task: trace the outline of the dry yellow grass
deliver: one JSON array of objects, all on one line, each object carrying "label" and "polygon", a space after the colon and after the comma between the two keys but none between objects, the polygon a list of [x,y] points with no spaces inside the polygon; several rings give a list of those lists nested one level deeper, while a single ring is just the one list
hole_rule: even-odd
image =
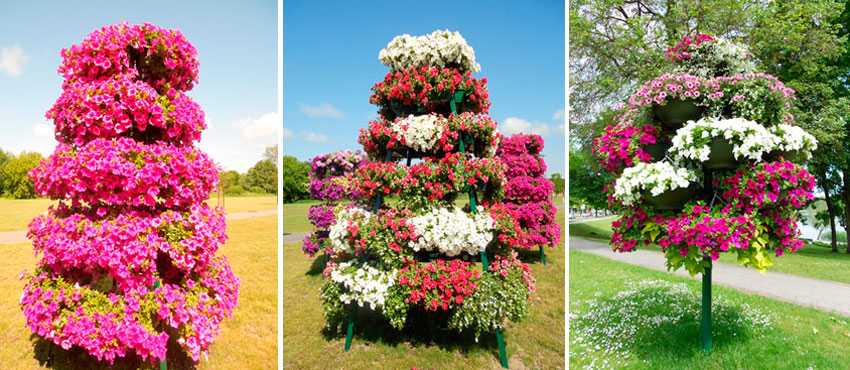
[{"label": "dry yellow grass", "polygon": [[[229,240],[218,252],[228,257],[235,273],[241,280],[239,303],[232,318],[224,322],[219,336],[211,348],[208,360],[201,360],[200,369],[272,369],[277,367],[277,277],[276,261],[277,239],[276,216],[228,221]],[[4,260],[0,267],[0,365],[4,369],[43,369],[35,357],[29,331],[18,306],[19,298],[23,283],[16,278],[22,270],[32,271],[36,260],[29,244],[0,245],[0,252]],[[252,207],[264,206],[260,200],[251,200]]]}]

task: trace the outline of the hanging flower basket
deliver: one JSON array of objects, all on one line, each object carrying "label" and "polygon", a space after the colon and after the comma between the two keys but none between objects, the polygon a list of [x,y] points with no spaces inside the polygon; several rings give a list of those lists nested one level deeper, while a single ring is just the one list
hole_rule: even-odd
[{"label": "hanging flower basket", "polygon": [[697,120],[702,116],[703,109],[692,100],[674,99],[666,102],[664,105],[653,105],[653,113],[666,129],[671,130],[675,130],[681,127],[686,122],[690,120]]},{"label": "hanging flower basket", "polygon": [[647,197],[646,203],[658,210],[679,210],[683,208],[686,202],[692,198],[697,191],[697,187],[693,185],[685,188],[678,188],[670,190],[656,196]]},{"label": "hanging flower basket", "polygon": [[713,170],[728,169],[736,167],[738,163],[733,154],[733,146],[726,138],[715,138],[710,145],[710,152],[709,159],[703,163],[705,168]]}]

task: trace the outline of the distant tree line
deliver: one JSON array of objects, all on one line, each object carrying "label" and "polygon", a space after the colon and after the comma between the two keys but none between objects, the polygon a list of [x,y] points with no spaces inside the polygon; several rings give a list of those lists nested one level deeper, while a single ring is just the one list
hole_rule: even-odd
[{"label": "distant tree line", "polygon": [[277,190],[277,146],[267,147],[263,155],[263,159],[259,161],[244,174],[232,170],[222,172],[220,176],[220,181],[221,187],[225,195],[242,195],[247,193],[264,194],[276,194]]},{"label": "distant tree line", "polygon": [[6,151],[0,150],[0,196],[8,198],[21,199],[35,198],[35,192],[31,181],[28,176],[28,172],[33,168],[43,159],[42,155],[36,152],[23,152],[18,155]]}]

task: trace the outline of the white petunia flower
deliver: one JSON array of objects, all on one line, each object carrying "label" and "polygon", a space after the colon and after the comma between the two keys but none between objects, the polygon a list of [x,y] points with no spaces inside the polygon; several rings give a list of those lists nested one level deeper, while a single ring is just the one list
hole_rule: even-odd
[{"label": "white petunia flower", "polygon": [[421,36],[413,36],[406,34],[394,37],[383,50],[379,51],[379,59],[381,63],[393,69],[405,69],[413,67],[432,66],[441,68],[451,64],[477,73],[481,67],[476,63],[474,50],[469,46],[464,38],[457,32],[451,32],[447,30],[436,30],[430,34]]},{"label": "white petunia flower", "polygon": [[436,146],[445,129],[445,119],[436,115],[423,115],[417,116],[411,115],[406,118],[397,121],[392,124],[391,130],[403,138],[406,146],[421,152],[431,152]]},{"label": "white petunia flower", "polygon": [[722,119],[710,118],[703,118],[698,121],[690,121],[683,127],[678,130],[672,140],[673,144],[669,152],[675,160],[693,160],[701,162],[708,161],[710,154],[710,146],[713,139],[718,138],[726,139],[733,147],[733,154],[736,159],[745,158],[756,161],[761,161],[764,155],[778,148],[781,139],[758,123],[741,118]]},{"label": "white petunia flower", "polygon": [[698,177],[695,171],[685,168],[676,167],[668,162],[645,163],[641,162],[624,170],[620,177],[615,181],[614,190],[614,197],[624,205],[630,206],[640,199],[644,191],[648,191],[654,197],[667,191],[682,188],[687,188],[692,182],[696,182]]},{"label": "white petunia flower", "polygon": [[485,250],[487,246],[493,239],[495,226],[491,217],[479,205],[477,214],[468,214],[457,208],[436,208],[423,215],[411,218],[409,222],[414,226],[418,238],[409,244],[414,251],[424,250],[429,251],[435,250],[450,256],[456,256],[463,252],[473,255]]}]

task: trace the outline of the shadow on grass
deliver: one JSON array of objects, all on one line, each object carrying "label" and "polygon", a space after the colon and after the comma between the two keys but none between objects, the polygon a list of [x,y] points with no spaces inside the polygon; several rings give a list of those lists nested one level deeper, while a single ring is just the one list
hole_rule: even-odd
[{"label": "shadow on grass", "polygon": [[[465,355],[473,353],[489,352],[498,360],[498,348],[494,333],[482,333],[476,342],[473,333],[460,333],[442,327],[448,322],[449,316],[446,312],[426,312],[421,309],[412,309],[408,314],[405,328],[401,331],[397,330],[388,324],[385,318],[379,313],[367,308],[358,307],[356,311],[352,343],[363,342],[379,343],[393,347],[403,344],[408,344],[414,347],[427,346],[435,346],[446,351],[461,353]],[[345,338],[345,326],[347,322],[343,321],[340,325],[331,325],[321,331],[326,340],[340,339]],[[332,329],[337,327],[342,328],[342,331]]]},{"label": "shadow on grass", "polygon": [[[41,366],[53,369],[71,370],[130,369],[159,369],[159,362],[152,362],[144,360],[131,351],[125,356],[121,358],[116,358],[112,364],[98,359],[79,347],[75,346],[67,350],[34,334],[29,337],[34,349],[34,357]],[[195,369],[195,365],[192,361],[179,346],[176,341],[177,336],[175,332],[169,331],[169,338],[167,352],[167,369],[172,370]]]},{"label": "shadow on grass", "polygon": [[[700,316],[688,316],[678,323],[667,323],[643,332],[636,336],[632,352],[640,359],[677,357],[690,359],[704,354],[700,334]],[[723,311],[714,321],[712,327],[712,334],[713,350],[722,351],[726,348],[733,348],[751,340],[755,336],[750,328],[744,325],[740,311]]]},{"label": "shadow on grass", "polygon": [[309,270],[305,272],[305,275],[310,276],[314,276],[321,275],[327,264],[329,258],[326,254],[322,253],[315,257],[312,262]]},{"label": "shadow on grass", "polygon": [[[538,248],[528,250],[526,249],[516,249],[518,256],[520,260],[526,263],[538,263],[543,264],[542,257]],[[551,253],[555,253],[556,249],[549,247],[544,247],[544,250],[547,256],[548,257]],[[547,264],[551,262],[551,258],[548,258],[547,259]]]}]

